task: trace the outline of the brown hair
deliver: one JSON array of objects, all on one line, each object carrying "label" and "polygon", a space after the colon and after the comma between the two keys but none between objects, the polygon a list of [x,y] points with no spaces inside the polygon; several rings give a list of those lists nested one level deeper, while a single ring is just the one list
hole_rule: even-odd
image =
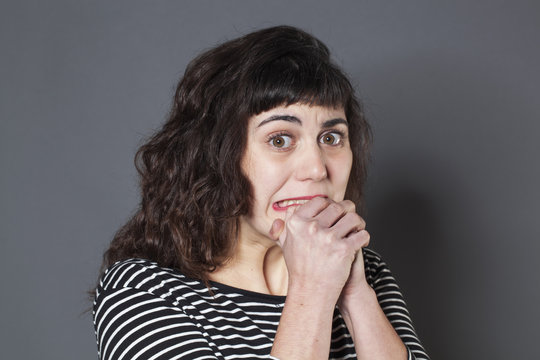
[{"label": "brown hair", "polygon": [[135,164],[140,175],[142,200],[134,215],[116,234],[104,256],[102,268],[105,268],[120,260],[137,257],[156,261],[160,266],[176,268],[188,276],[206,281],[208,273],[220,266],[231,254],[236,238],[239,216],[249,214],[251,203],[251,184],[241,171],[241,161],[246,145],[248,119],[252,116],[280,105],[302,103],[333,107],[343,107],[349,124],[350,141],[353,153],[353,162],[346,197],[361,206],[362,189],[366,176],[370,130],[350,82],[341,70],[331,62],[328,48],[320,41],[304,31],[288,26],[279,26],[257,31],[227,42],[205,52],[191,61],[177,87],[170,116],[164,126],[139,149],[135,158]]}]

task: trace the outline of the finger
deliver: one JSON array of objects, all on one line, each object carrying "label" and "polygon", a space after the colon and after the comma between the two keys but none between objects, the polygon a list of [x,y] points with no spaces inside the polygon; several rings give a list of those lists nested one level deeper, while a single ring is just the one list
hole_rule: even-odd
[{"label": "finger", "polygon": [[344,200],[338,203],[340,204],[345,208],[346,212],[356,213],[356,206],[353,201],[348,200]]},{"label": "finger", "polygon": [[361,231],[361,230],[365,229],[366,223],[358,214],[349,212],[342,216],[330,229],[335,232],[338,238],[343,238],[350,234]]},{"label": "finger", "polygon": [[346,240],[344,241],[349,241],[356,252],[361,251],[361,249],[368,246],[370,241],[370,234],[365,230],[360,230],[360,231],[352,233],[344,239]]},{"label": "finger", "polygon": [[295,206],[295,214],[301,217],[306,218],[312,218],[316,216],[328,206],[333,201],[327,198],[321,197],[315,197],[304,204],[300,206]]},{"label": "finger", "polygon": [[293,215],[297,212],[295,211],[300,207],[296,206],[291,206],[286,209],[285,217],[284,221],[286,222],[284,223],[288,223]]},{"label": "finger", "polygon": [[353,261],[351,269],[351,273],[350,276],[355,276],[355,273],[363,277],[365,277],[364,264],[364,253],[362,249],[360,249],[360,250],[356,252],[354,261]]},{"label": "finger", "polygon": [[[348,200],[344,200],[334,205],[331,204],[317,216],[317,220],[319,220],[322,226],[331,227],[335,226],[336,223],[340,222],[342,218],[348,214],[356,215],[356,206],[352,201]],[[341,235],[345,236],[346,234]]]},{"label": "finger", "polygon": [[280,236],[283,231],[285,227],[285,222],[281,219],[275,219],[272,224],[271,228],[269,232],[270,238],[275,241],[279,241]]},{"label": "finger", "polygon": [[344,216],[348,213],[348,211],[351,207],[349,203],[340,203],[332,202],[315,217],[321,226],[327,228],[331,227],[335,224]]}]

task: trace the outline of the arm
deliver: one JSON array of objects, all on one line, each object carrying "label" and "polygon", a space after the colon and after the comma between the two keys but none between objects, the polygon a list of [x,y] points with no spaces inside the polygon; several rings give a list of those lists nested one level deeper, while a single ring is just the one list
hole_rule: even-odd
[{"label": "arm", "polygon": [[291,288],[288,294],[274,341],[271,354],[280,359],[327,359],[329,351],[334,305],[331,300],[326,299],[313,295],[313,292],[308,289],[296,288]]},{"label": "arm", "polygon": [[[376,253],[366,248],[362,255],[358,257],[353,266],[349,280],[343,291],[340,301],[339,307],[349,330],[354,340],[356,350],[359,359],[385,358],[418,359],[429,359],[417,336],[400,290],[389,269]],[[369,281],[366,281],[366,273],[369,277]]]},{"label": "arm", "polygon": [[343,301],[339,308],[353,339],[358,359],[389,359],[403,360],[407,359],[407,350],[396,332],[380,307],[374,290],[366,284],[365,288]]}]

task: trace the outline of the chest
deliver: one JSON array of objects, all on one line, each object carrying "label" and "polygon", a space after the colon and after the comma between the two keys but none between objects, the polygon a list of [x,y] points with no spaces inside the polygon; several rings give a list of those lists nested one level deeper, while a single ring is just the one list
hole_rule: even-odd
[{"label": "chest", "polygon": [[[190,307],[183,309],[202,330],[218,359],[230,359],[244,357],[266,356],[270,354],[273,343],[278,327],[284,303],[265,302],[240,297],[231,299],[225,297],[213,302],[206,302],[192,303]],[[337,308],[334,313],[329,359],[354,358],[354,344]]]}]

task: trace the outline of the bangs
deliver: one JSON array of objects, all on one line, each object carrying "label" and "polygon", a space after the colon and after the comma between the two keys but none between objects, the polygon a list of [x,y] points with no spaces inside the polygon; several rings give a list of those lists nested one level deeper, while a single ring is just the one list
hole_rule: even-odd
[{"label": "bangs", "polygon": [[289,54],[268,63],[251,77],[251,82],[246,94],[249,115],[255,115],[279,106],[286,106],[297,103],[336,108],[345,108],[353,95],[352,85],[341,71],[328,61],[322,63],[320,58],[298,54],[294,57]]}]

